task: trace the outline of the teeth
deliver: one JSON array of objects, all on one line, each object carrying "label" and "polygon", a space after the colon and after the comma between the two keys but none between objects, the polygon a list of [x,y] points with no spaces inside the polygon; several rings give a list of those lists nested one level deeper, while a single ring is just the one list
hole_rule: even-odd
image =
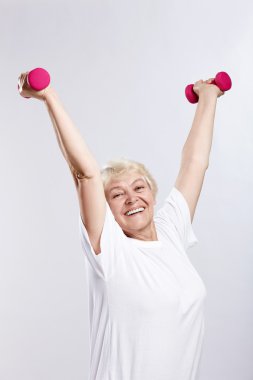
[{"label": "teeth", "polygon": [[128,216],[135,213],[140,212],[144,210],[144,208],[140,208],[133,210],[126,213],[127,216],[128,214]]}]

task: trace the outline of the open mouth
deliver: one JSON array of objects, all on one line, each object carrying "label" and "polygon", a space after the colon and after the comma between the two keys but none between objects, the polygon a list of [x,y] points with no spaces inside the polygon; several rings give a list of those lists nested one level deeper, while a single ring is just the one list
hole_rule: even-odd
[{"label": "open mouth", "polygon": [[132,211],[127,212],[125,215],[128,216],[133,216],[141,213],[146,209],[142,207],[137,209],[136,209]]}]

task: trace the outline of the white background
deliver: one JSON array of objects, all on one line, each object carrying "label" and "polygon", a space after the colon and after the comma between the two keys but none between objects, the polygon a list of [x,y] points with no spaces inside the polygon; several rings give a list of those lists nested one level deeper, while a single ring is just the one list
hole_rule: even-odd
[{"label": "white background", "polygon": [[252,354],[253,350],[252,247],[253,180],[252,176],[253,150],[252,106],[253,68],[253,6],[251,1],[186,1],[150,0],[56,1],[0,0],[1,87],[0,134],[0,235],[0,380],[88,380],[89,344],[87,291],[84,254],[81,249],[78,227],[78,201],[72,177],[61,153],[45,105],[37,100],[20,98],[17,89],[17,79],[20,73],[38,67],[45,67],[51,73],[51,84],[58,92],[67,110],[101,167],[110,159],[123,156],[144,163],[156,179],[159,187],[157,208],[162,203],[174,184],[179,170],[182,148],[191,127],[196,106],[187,102],[184,95],[185,86],[200,79],[206,80],[220,71],[227,71],[233,80],[233,89],[218,99],[213,142],[209,165],[192,226],[200,243],[188,251],[191,260],[204,282],[208,293],[206,301],[206,331],[200,368],[200,380],[253,380]]}]

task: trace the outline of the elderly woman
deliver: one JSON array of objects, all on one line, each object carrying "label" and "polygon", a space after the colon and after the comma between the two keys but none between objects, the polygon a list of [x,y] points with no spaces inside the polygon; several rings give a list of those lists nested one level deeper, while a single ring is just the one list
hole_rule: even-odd
[{"label": "elderly woman", "polygon": [[192,222],[209,161],[217,98],[224,94],[218,87],[210,83],[212,78],[207,81],[200,80],[194,84],[194,91],[200,96],[191,130],[182,150],[181,167],[174,186],[160,209],[154,215],[154,207],[156,200],[157,186],[155,180],[143,164],[125,159],[111,161],[102,171],[64,109],[55,90],[50,86],[39,92],[32,90],[27,83],[27,73],[22,73],[19,79],[20,94],[25,97],[33,97],[41,100],[45,103],[53,124],[59,145],[71,171],[77,191],[80,208],[79,224],[82,247],[87,261],[87,276],[89,289],[90,339],[91,347],[90,380],[196,380],[201,352],[204,330],[203,308],[206,292],[204,284],[188,258],[186,251],[197,241],[192,228]]}]

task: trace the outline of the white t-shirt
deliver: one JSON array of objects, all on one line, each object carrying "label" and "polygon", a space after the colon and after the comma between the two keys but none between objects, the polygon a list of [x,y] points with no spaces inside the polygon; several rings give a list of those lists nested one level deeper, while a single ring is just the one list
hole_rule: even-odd
[{"label": "white t-shirt", "polygon": [[79,220],[81,243],[87,262],[86,266],[89,292],[90,340],[91,353],[90,360],[90,380],[196,380],[204,332],[204,300],[206,296],[206,287],[188,258],[186,250],[198,242],[192,228],[188,204],[180,191],[173,187],[163,206],[153,215],[159,241],[143,241],[127,237],[115,219],[107,202],[106,205],[106,216],[101,238],[101,253],[96,255],[91,245],[80,215]]}]

